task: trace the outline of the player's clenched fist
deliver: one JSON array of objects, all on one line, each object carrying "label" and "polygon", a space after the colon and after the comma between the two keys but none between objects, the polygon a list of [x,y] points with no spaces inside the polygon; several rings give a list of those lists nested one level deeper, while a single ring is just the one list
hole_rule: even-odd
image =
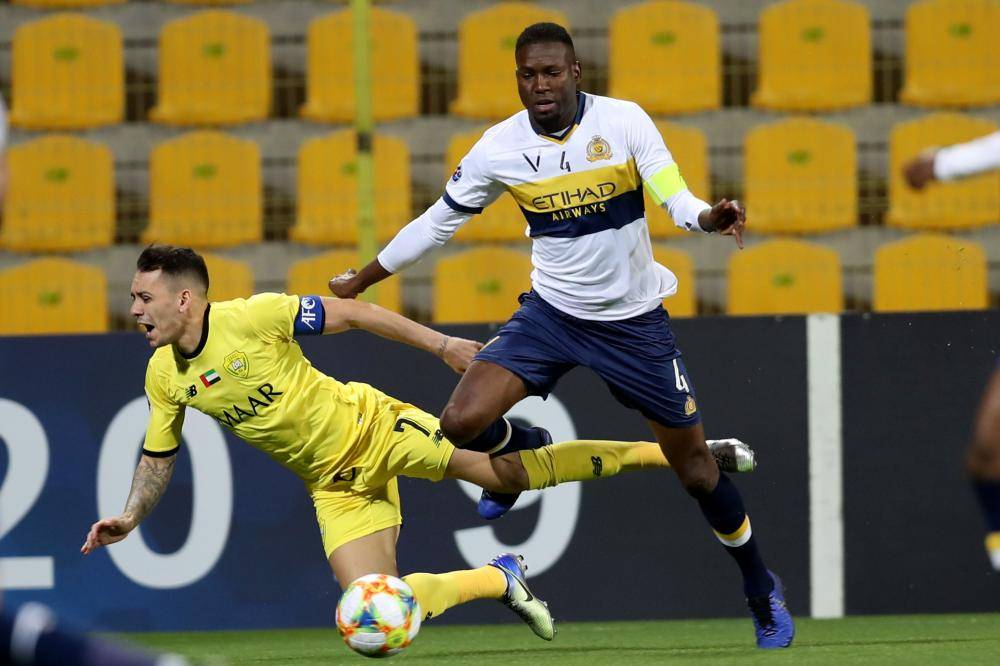
[{"label": "player's clenched fist", "polygon": [[348,269],[347,271],[330,279],[328,283],[328,287],[333,294],[339,298],[347,298],[351,299],[356,298],[361,291],[357,284],[356,276],[357,272],[353,269]]},{"label": "player's clenched fist", "polygon": [[122,517],[116,517],[101,520],[93,524],[81,549],[81,553],[86,555],[100,547],[115,543],[124,539],[134,527],[134,523],[126,518]]},{"label": "player's clenched fist", "polygon": [[442,343],[439,351],[439,355],[445,363],[459,374],[463,374],[473,360],[478,351],[483,347],[482,343],[476,341],[455,337],[445,337]]},{"label": "player's clenched fist", "polygon": [[699,225],[707,232],[717,232],[723,235],[733,235],[739,248],[743,249],[743,232],[746,225],[745,208],[738,200],[728,200],[723,198],[710,209],[703,211],[699,217]]}]

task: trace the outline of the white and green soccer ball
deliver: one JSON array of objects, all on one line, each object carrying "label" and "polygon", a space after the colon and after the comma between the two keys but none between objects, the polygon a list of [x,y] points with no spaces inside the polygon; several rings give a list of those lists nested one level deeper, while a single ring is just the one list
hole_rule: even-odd
[{"label": "white and green soccer ball", "polygon": [[354,581],[345,589],[337,607],[336,621],[339,632],[346,644],[357,653],[370,657],[386,657],[398,653],[411,644],[420,629],[422,612],[411,588],[406,582],[387,574],[369,574]]}]

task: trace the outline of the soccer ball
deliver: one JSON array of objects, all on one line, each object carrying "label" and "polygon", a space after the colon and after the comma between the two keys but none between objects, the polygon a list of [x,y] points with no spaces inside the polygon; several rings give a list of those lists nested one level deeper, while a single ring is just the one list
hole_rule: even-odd
[{"label": "soccer ball", "polygon": [[337,607],[336,621],[339,632],[346,644],[354,651],[369,657],[386,657],[398,653],[412,643],[421,625],[422,611],[410,586],[405,582],[393,576],[382,574],[370,574],[359,578],[346,587]]}]

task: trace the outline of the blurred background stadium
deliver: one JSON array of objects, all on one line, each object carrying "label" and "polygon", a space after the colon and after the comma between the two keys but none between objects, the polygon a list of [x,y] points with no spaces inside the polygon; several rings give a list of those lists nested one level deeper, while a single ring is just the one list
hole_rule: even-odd
[{"label": "blurred background stadium", "polygon": [[[346,3],[311,0],[175,0],[171,2],[96,0],[13,0],[0,6],[0,87],[10,109],[9,186],[0,227],[0,333],[86,332],[127,328],[127,288],[138,247],[153,240],[190,245],[209,253],[215,301],[266,290],[323,293],[329,276],[359,262],[358,218],[372,205],[379,246],[441,194],[446,177],[486,126],[520,109],[513,80],[513,42],[522,27],[548,19],[570,26],[583,67],[583,90],[635,100],[654,116],[692,191],[701,198],[738,197],[747,204],[751,232],[748,250],[737,254],[732,244],[678,230],[646,199],[658,259],[679,274],[682,291],[666,304],[673,315],[984,309],[1000,301],[1000,173],[912,192],[902,180],[899,166],[925,148],[973,138],[1000,126],[1000,4],[994,0],[745,0],[621,2],[562,0],[535,3],[458,0],[375,2],[370,17],[370,88],[375,125],[373,198],[358,190],[351,15]],[[468,224],[444,250],[380,289],[376,300],[425,322],[504,321],[528,284],[529,247],[520,213],[507,194],[484,215]]]}]

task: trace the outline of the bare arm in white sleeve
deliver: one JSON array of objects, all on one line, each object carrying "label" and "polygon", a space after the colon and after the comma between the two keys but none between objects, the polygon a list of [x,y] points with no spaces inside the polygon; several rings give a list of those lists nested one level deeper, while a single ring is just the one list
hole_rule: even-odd
[{"label": "bare arm in white sleeve", "polygon": [[711,210],[712,206],[694,195],[687,188],[666,199],[662,206],[668,211],[675,225],[683,229],[690,231],[702,232],[707,231],[698,223],[702,212]]},{"label": "bare arm in white sleeve", "polygon": [[969,176],[996,169],[1000,169],[1000,131],[965,143],[946,147],[939,150],[936,154],[934,160],[934,175],[938,180],[947,181]]},{"label": "bare arm in white sleeve", "polygon": [[378,255],[377,260],[385,270],[391,273],[398,273],[418,261],[429,251],[444,244],[452,237],[459,227],[471,218],[472,214],[455,210],[446,204],[443,199],[438,199],[428,210],[401,229]]},{"label": "bare arm in white sleeve", "polygon": [[350,270],[329,280],[329,289],[339,298],[354,298],[370,286],[415,263],[429,251],[447,242],[459,227],[495,200],[504,191],[504,185],[492,177],[489,158],[490,150],[487,145],[491,131],[487,131],[464,158],[449,181],[442,196],[423,214],[411,222],[397,234],[374,260],[357,272]]},{"label": "bare arm in white sleeve", "polygon": [[736,237],[737,246],[742,247],[742,234],[745,223],[745,213],[739,202],[723,199],[713,207],[689,191],[677,165],[650,117],[638,105],[629,104],[627,135],[630,149],[644,184],[656,204],[666,208],[677,226],[690,231],[718,232]]},{"label": "bare arm in white sleeve", "polygon": [[903,175],[909,185],[918,190],[935,180],[949,181],[978,174],[994,169],[1000,169],[1000,132],[996,132],[971,141],[935,150],[928,150],[906,163],[903,168]]}]

